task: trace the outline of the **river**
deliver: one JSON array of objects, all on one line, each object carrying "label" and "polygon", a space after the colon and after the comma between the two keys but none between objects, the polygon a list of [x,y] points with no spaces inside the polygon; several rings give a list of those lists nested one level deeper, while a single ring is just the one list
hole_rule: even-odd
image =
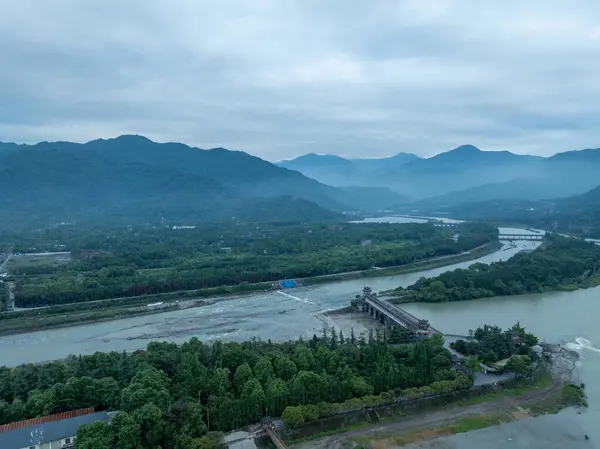
[{"label": "river", "polygon": [[[323,324],[319,317],[322,312],[348,305],[351,298],[362,290],[364,285],[370,285],[375,292],[412,284],[421,276],[431,277],[448,270],[466,267],[475,262],[490,263],[494,261],[505,260],[525,248],[534,248],[538,243],[529,241],[504,246],[501,250],[477,260],[415,273],[376,278],[351,280],[298,288],[284,292],[272,292],[222,301],[210,306],[81,326],[0,337],[0,365],[14,366],[23,363],[36,363],[65,357],[70,354],[88,354],[98,351],[130,351],[142,348],[150,341],[171,341],[181,343],[195,336],[204,341],[216,339],[241,341],[254,337],[277,340],[296,338],[301,335],[307,337],[320,333]],[[506,447],[522,448],[531,447],[565,448],[578,447],[576,439],[587,433],[592,437],[586,447],[600,447],[600,402],[600,349],[600,328],[596,320],[600,313],[600,288],[568,292],[559,292],[450,303],[403,305],[406,310],[419,317],[428,319],[435,328],[447,333],[464,334],[469,330],[485,323],[507,327],[518,321],[529,330],[547,341],[564,343],[581,353],[581,362],[576,374],[585,383],[590,407],[583,415],[568,412],[559,416],[561,425],[546,425],[544,420],[526,420],[518,426],[532,426],[523,432],[523,440],[520,444],[518,434],[513,435],[515,427],[505,426],[480,431],[489,433],[491,439],[507,441]],[[539,433],[538,443],[551,431],[557,433],[546,445],[528,445],[532,434]],[[450,441],[448,447],[488,447],[479,445],[475,446]],[[523,230],[500,229],[501,233],[524,232]],[[568,446],[551,443],[570,441]]]},{"label": "river", "polygon": [[496,261],[505,260],[525,248],[534,248],[537,243],[524,241],[514,245],[507,245],[499,251],[476,260],[425,271],[384,277],[343,281],[297,288],[292,290],[254,294],[218,302],[209,306],[97,323],[0,337],[0,365],[13,366],[24,363],[37,363],[66,357],[71,354],[90,354],[96,351],[131,351],[145,347],[150,340],[169,341],[181,343],[195,336],[204,341],[217,339],[241,341],[256,337],[263,339],[283,340],[320,334],[323,325],[321,313],[349,305],[350,300],[368,284],[376,292],[413,284],[421,276],[432,277],[451,269],[464,268],[476,262],[490,263]]}]

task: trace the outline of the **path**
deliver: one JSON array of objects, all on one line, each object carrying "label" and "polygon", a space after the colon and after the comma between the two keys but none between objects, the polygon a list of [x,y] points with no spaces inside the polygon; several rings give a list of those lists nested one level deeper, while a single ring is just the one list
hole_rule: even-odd
[{"label": "path", "polygon": [[396,421],[380,423],[374,426],[349,431],[339,435],[312,440],[295,445],[295,449],[340,449],[346,440],[358,438],[369,438],[380,439],[450,425],[461,419],[480,415],[491,414],[495,415],[509,412],[519,407],[527,408],[527,406],[545,399],[561,390],[563,383],[555,382],[550,387],[530,390],[519,396],[504,396],[496,400],[492,400],[482,403],[463,406],[459,405],[450,406],[431,412],[423,412],[412,415],[406,418],[400,418]]}]

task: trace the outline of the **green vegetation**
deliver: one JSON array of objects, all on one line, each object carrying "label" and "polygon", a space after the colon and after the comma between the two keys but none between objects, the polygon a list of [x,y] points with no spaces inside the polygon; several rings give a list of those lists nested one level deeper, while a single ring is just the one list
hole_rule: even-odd
[{"label": "green vegetation", "polygon": [[532,413],[536,415],[545,414],[553,414],[558,412],[567,407],[575,406],[578,407],[580,406],[587,407],[587,403],[585,394],[583,390],[583,386],[580,386],[573,384],[566,385],[556,394],[539,403],[535,404],[531,409]]},{"label": "green vegetation", "polygon": [[454,434],[458,433],[462,433],[485,428],[499,424],[502,422],[501,416],[476,416],[474,417],[464,418],[453,423],[450,427],[450,431]]},{"label": "green vegetation", "polygon": [[451,344],[451,347],[463,355],[470,356],[468,361],[475,361],[475,366],[480,361],[489,365],[504,359],[510,359],[505,367],[508,370],[525,375],[531,364],[531,358],[535,357],[531,349],[531,347],[537,344],[538,340],[536,336],[528,332],[518,323],[511,328],[505,331],[497,326],[490,326],[486,325],[482,328],[477,328],[473,333],[473,339],[469,341],[460,339]]},{"label": "green vegetation", "polygon": [[387,336],[375,333],[357,338],[352,334],[347,338],[333,331],[307,341],[300,340],[277,344],[255,340],[239,343],[220,343],[205,345],[196,338],[182,345],[154,342],[149,344],[147,350],[133,353],[96,353],[41,365],[26,365],[16,368],[0,368],[0,423],[86,407],[120,410],[115,422],[104,429],[101,424],[81,429],[77,448],[85,448],[102,433],[113,435],[111,442],[96,448],[126,447],[123,438],[146,447],[161,446],[191,448],[203,437],[210,438],[209,431],[227,431],[269,417],[282,416],[291,422],[327,416],[364,405],[377,405],[407,391],[433,392],[469,388],[471,379],[451,367],[451,357],[438,338],[415,344],[394,346],[387,342]]},{"label": "green vegetation", "polygon": [[494,240],[498,231],[489,225],[465,224],[457,241],[452,240],[452,231],[427,224],[343,224],[331,225],[252,225],[208,226],[196,229],[142,228],[125,228],[105,230],[58,228],[39,234],[8,236],[7,241],[13,252],[28,252],[57,248],[71,250],[73,259],[67,263],[19,264],[19,256],[13,257],[7,266],[16,281],[15,295],[17,307],[32,307],[75,303],[113,298],[121,298],[213,288],[215,294],[231,292],[230,287],[240,285],[239,291],[252,290],[251,284],[275,282],[282,279],[301,278],[370,269],[375,266],[382,267],[401,266],[436,257],[458,254]]},{"label": "green vegetation", "polygon": [[548,241],[533,252],[517,254],[508,260],[487,265],[478,263],[471,266],[467,269],[459,269],[443,273],[435,278],[421,278],[413,285],[405,289],[401,287],[393,291],[400,296],[394,300],[398,302],[415,301],[433,302],[467,300],[493,296],[514,295],[526,293],[533,293],[559,289],[563,286],[589,287],[598,283],[599,279],[598,273],[600,266],[600,246],[577,239],[551,235]]},{"label": "green vegetation", "polygon": [[[453,216],[468,220],[511,223],[516,226],[530,226],[536,228],[551,229],[559,232],[599,239],[600,235],[600,186],[599,186],[583,194],[551,200],[507,200],[471,201],[464,199],[458,204],[450,206],[447,212]],[[519,188],[521,193],[524,188]]]}]

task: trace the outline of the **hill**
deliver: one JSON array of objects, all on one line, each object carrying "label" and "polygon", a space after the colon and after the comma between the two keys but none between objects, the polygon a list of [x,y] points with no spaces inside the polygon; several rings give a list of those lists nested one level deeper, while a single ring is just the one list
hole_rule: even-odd
[{"label": "hill", "polygon": [[120,138],[81,144],[62,142],[0,147],[0,192],[3,206],[0,210],[0,223],[16,226],[20,223],[47,223],[65,221],[142,222],[156,222],[163,217],[174,220],[223,220],[227,219],[303,221],[339,218],[338,211],[351,206],[341,204],[336,198],[350,198],[344,193],[305,177],[299,173],[283,169],[243,153],[219,149],[204,151],[177,144],[158,144],[137,136],[125,136]]},{"label": "hill", "polygon": [[[592,238],[600,238],[600,185],[586,193],[562,198],[531,200],[516,199],[479,201],[466,202],[441,206],[435,203],[427,204],[423,201],[417,210],[419,214],[443,215],[461,219],[472,220],[519,223],[529,226],[553,230],[566,233],[581,235]],[[413,213],[415,207],[413,203],[412,208]]]},{"label": "hill", "polygon": [[292,170],[296,170],[307,176],[327,184],[340,187],[346,187],[350,186],[357,187],[387,187],[386,182],[381,183],[371,177],[376,174],[385,173],[398,169],[404,165],[419,159],[416,155],[408,153],[399,153],[393,156],[385,158],[370,158],[346,159],[336,155],[321,155],[310,153],[291,160],[281,161],[278,165]]},{"label": "hill", "polygon": [[428,204],[436,203],[441,206],[472,201],[486,201],[492,199],[521,199],[534,200],[580,194],[596,186],[600,169],[600,148],[560,153],[551,157],[544,157],[514,154],[508,151],[483,151],[472,145],[463,145],[429,158],[421,158],[411,155],[398,164],[393,163],[390,158],[376,159],[350,160],[341,159],[336,156],[323,156],[313,155],[309,158],[299,158],[281,165],[296,169],[315,179],[328,182],[333,185],[353,185],[386,187],[417,200],[428,199]]}]

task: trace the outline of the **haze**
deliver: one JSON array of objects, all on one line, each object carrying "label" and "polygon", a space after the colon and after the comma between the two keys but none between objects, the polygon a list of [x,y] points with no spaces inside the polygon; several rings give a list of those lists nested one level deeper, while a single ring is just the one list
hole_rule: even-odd
[{"label": "haze", "polygon": [[341,1],[179,1],[175,3],[153,0],[86,2],[73,0],[0,2],[0,48],[4,62],[0,76],[0,140],[33,143],[42,140],[84,140],[135,132],[159,141],[183,141],[203,148],[219,146],[243,150],[269,160],[281,160],[310,152],[339,154],[346,157],[382,157],[404,151],[426,157],[468,142],[487,150],[509,149],[517,153],[548,155],[559,151],[597,146],[600,88],[596,80],[600,65],[600,4],[594,1],[521,2],[513,0],[494,5],[473,1],[434,0],[353,2]]}]

